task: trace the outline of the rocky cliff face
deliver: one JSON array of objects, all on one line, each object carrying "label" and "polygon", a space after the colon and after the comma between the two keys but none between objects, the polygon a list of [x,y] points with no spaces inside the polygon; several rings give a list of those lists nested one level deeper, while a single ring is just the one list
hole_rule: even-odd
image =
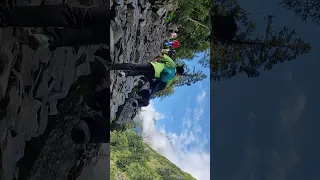
[{"label": "rocky cliff face", "polygon": [[[74,144],[70,137],[70,131],[74,125],[78,120],[76,117],[64,116],[58,110],[58,101],[65,99],[72,85],[81,76],[90,74],[90,64],[94,59],[94,53],[98,46],[81,47],[77,52],[72,48],[59,48],[52,52],[46,49],[34,52],[27,47],[19,44],[16,37],[25,29],[19,28],[6,28],[1,30],[1,48],[2,52],[1,61],[3,61],[5,70],[0,79],[2,100],[1,98],[0,143],[1,166],[0,173],[1,179],[7,180],[11,180],[15,172],[17,163],[19,168],[19,179],[74,179],[77,174],[80,174],[82,165],[84,166],[86,159],[99,151],[99,145],[78,145]],[[44,4],[55,4],[62,3],[62,1],[45,1]],[[31,5],[39,5],[42,1],[31,1]],[[24,1],[17,1],[17,5],[26,5]],[[91,2],[92,5],[98,5],[97,2]],[[80,2],[71,2],[75,4]]]},{"label": "rocky cliff face", "polygon": [[[155,57],[161,53],[161,51],[164,33],[166,29],[165,23],[162,16],[167,12],[160,8],[157,12],[150,10],[151,4],[143,0],[133,0],[125,2],[119,1],[115,1],[111,4],[115,3],[117,12],[115,21],[112,21],[111,27],[112,26],[114,33],[114,41],[110,43],[114,50],[111,53],[111,58],[113,62],[123,63],[123,62],[146,63],[150,61]],[[118,76],[117,72],[111,71],[111,78],[112,86],[111,84],[112,100],[110,109],[111,111],[111,120],[116,119],[118,123],[123,123],[131,120],[136,109],[132,107],[132,100],[129,96],[133,88],[139,84],[139,81],[144,82],[139,76],[135,78],[131,77],[123,78]],[[118,112],[120,105],[123,113]],[[115,116],[117,112],[118,116]]]},{"label": "rocky cliff face", "polygon": [[[14,28],[1,29],[1,57],[5,71],[0,77],[0,92],[2,96],[0,107],[0,148],[1,162],[0,177],[4,180],[11,180],[15,173],[19,179],[75,179],[81,174],[83,167],[90,163],[92,158],[98,154],[101,144],[77,145],[70,139],[70,131],[80,119],[74,114],[65,114],[63,105],[68,94],[79,77],[91,73],[90,63],[94,60],[94,53],[98,46],[81,47],[77,52],[74,48],[59,48],[52,52],[47,49],[41,50],[35,53],[25,46],[19,44],[16,37],[25,29]],[[150,10],[150,3],[143,0],[131,0],[127,1],[113,0],[110,5],[116,4],[117,18],[112,22],[113,36],[111,58],[115,62],[131,62],[140,63],[147,62],[160,53],[163,33],[166,29],[162,17],[165,11],[161,10],[155,13]],[[115,116],[118,110],[118,118],[119,122],[131,121],[132,107],[128,105],[130,100],[129,95],[132,90],[139,82],[139,78],[132,78],[124,79],[118,76],[116,72],[111,72],[111,90],[112,94],[111,107],[111,121]],[[35,0],[27,1],[16,1],[16,5],[25,5],[56,4],[64,2],[86,5],[104,5],[110,2],[102,0],[61,1]],[[123,113],[119,113],[118,109],[122,105],[127,108],[121,108]]]}]

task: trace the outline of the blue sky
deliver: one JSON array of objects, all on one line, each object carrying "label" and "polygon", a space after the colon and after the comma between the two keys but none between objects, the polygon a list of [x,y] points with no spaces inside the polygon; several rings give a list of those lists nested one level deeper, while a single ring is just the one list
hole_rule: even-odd
[{"label": "blue sky", "polygon": [[197,57],[190,61],[186,61],[186,65],[192,69],[194,65],[197,70],[201,70],[209,77],[199,82],[195,83],[190,86],[177,87],[173,95],[162,100],[158,99],[152,100],[150,105],[144,109],[135,119],[142,122],[143,130],[142,135],[145,140],[150,144],[152,148],[178,166],[184,171],[189,173],[194,177],[200,180],[210,180],[210,90],[209,69],[204,68],[196,62],[204,55],[199,53]]},{"label": "blue sky", "polygon": [[[152,101],[155,108],[159,113],[165,114],[167,118],[157,123],[157,127],[160,128],[164,126],[166,131],[178,133],[182,133],[183,128],[182,127],[184,119],[186,115],[188,109],[192,110],[199,109],[203,110],[203,114],[200,120],[199,125],[201,126],[203,134],[207,135],[207,137],[210,141],[210,96],[209,97],[210,89],[210,81],[209,76],[210,70],[201,66],[197,61],[202,57],[202,53],[198,55],[200,56],[190,61],[186,61],[186,65],[189,67],[197,67],[195,68],[201,70],[209,77],[190,86],[184,86],[175,88],[175,92],[172,96],[162,99],[164,100],[156,99]],[[206,97],[201,101],[201,105],[197,103],[197,98],[204,96],[204,92]],[[206,150],[210,151],[210,145],[208,144],[205,146]]]},{"label": "blue sky", "polygon": [[264,16],[270,14],[274,16],[273,31],[278,31],[285,26],[296,31],[296,36],[310,43],[312,47],[312,51],[290,62],[284,62],[275,66],[271,71],[262,73],[258,78],[248,78],[244,75],[239,75],[231,79],[218,82],[212,82],[211,89],[214,93],[214,99],[211,103],[211,134],[213,145],[211,149],[212,165],[212,178],[221,180],[238,179],[236,180],[259,179],[296,180],[306,179],[311,180],[320,180],[320,158],[319,154],[320,148],[319,138],[320,118],[320,95],[319,70],[320,44],[318,38],[320,27],[309,21],[302,22],[300,18],[295,17],[293,11],[286,10],[278,4],[278,0],[260,1],[251,1],[239,0],[240,5],[248,12],[257,13],[263,13],[263,15],[250,15],[249,19],[257,22],[258,34],[262,36],[266,27]]}]

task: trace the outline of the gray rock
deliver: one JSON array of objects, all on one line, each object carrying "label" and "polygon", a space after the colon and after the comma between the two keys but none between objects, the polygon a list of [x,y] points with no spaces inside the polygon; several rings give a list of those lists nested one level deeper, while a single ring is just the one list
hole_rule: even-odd
[{"label": "gray rock", "polygon": [[49,105],[49,115],[55,115],[59,114],[59,110],[58,112],[57,107],[58,99],[52,99],[48,101]]},{"label": "gray rock", "polygon": [[110,25],[110,50],[111,54],[113,54],[116,42],[115,42],[114,38],[115,38],[113,29]]},{"label": "gray rock", "polygon": [[25,96],[22,100],[21,111],[18,115],[14,122],[14,126],[13,129],[17,132],[25,133],[25,136],[26,140],[29,140],[35,135],[38,128],[37,116],[37,112],[39,109],[41,105],[41,102],[29,96]]},{"label": "gray rock", "polygon": [[[127,16],[127,21],[130,21],[130,23],[122,26],[125,36],[119,40],[118,44],[121,44],[120,49],[115,48],[115,53],[113,54],[112,59],[115,62],[126,62],[145,63],[149,61],[154,57],[160,54],[161,50],[161,44],[162,40],[163,32],[165,32],[165,27],[164,23],[160,20],[151,18],[152,10],[145,9],[141,13],[129,12],[129,16]],[[117,123],[124,123],[130,121],[133,114],[136,111],[132,105],[129,95],[133,88],[139,84],[137,80],[141,78],[137,77],[134,78],[129,77],[125,80],[119,77],[116,72],[111,72],[111,82],[112,82],[110,87],[114,93],[112,94],[111,111],[111,119],[115,119],[114,118],[119,106],[124,104],[123,113],[120,114],[120,117],[117,117]],[[118,19],[124,19],[122,13]],[[146,7],[150,7],[150,3],[146,3]],[[140,18],[142,21],[139,22]]]},{"label": "gray rock", "polygon": [[138,0],[138,2],[141,7],[145,7],[146,3],[145,4],[145,0]]},{"label": "gray rock", "polygon": [[25,86],[32,86],[33,84],[33,79],[32,74],[33,70],[38,68],[39,60],[33,58],[33,51],[28,48],[29,47],[23,46],[23,57],[21,67],[21,74],[22,80]]},{"label": "gray rock", "polygon": [[5,138],[7,133],[7,129],[10,127],[9,123],[9,119],[7,118],[3,118],[5,119],[0,120],[0,141],[3,142]]},{"label": "gray rock", "polygon": [[113,0],[109,0],[110,6],[110,8],[113,6],[114,2]]},{"label": "gray rock", "polygon": [[42,48],[44,49],[40,49],[34,53],[34,59],[37,59],[35,60],[42,62],[40,63],[44,63],[47,64],[51,58],[52,54],[52,52],[47,48]]},{"label": "gray rock", "polygon": [[36,96],[36,98],[40,98],[48,95],[50,91],[49,90],[48,84],[49,82],[50,77],[51,79],[50,72],[52,71],[52,67],[49,67],[45,69],[42,75],[42,78],[40,84],[37,89],[36,92],[35,98]]},{"label": "gray rock", "polygon": [[39,135],[43,134],[47,126],[48,122],[48,114],[49,116],[48,109],[48,105],[47,107],[46,102],[47,101],[43,100],[40,111],[40,117],[38,117],[39,119],[39,126],[37,132],[38,136]]},{"label": "gray rock", "polygon": [[1,158],[2,170],[1,168],[2,173],[0,174],[3,174],[1,179],[6,180],[12,180],[12,178],[16,165],[16,161],[20,159],[23,156],[24,152],[25,141],[23,136],[17,136],[13,138],[12,137],[9,131],[7,131],[5,142],[1,148],[2,160]]},{"label": "gray rock", "polygon": [[65,62],[67,63],[64,65],[63,82],[62,88],[63,96],[62,98],[66,97],[72,84],[74,83],[75,74],[76,68],[75,70],[76,64],[76,57],[70,48],[67,51],[66,56],[67,60]]},{"label": "gray rock", "polygon": [[113,0],[113,2],[118,4],[119,5],[124,5],[124,0]]},{"label": "gray rock", "polygon": [[157,11],[157,15],[161,17],[162,17],[166,14],[167,10],[166,8],[161,8]]},{"label": "gray rock", "polygon": [[127,5],[132,3],[133,0],[125,0],[125,3],[123,4],[127,4]]},{"label": "gray rock", "polygon": [[[35,53],[26,46],[22,46],[14,39],[12,28],[0,29],[1,37],[1,50],[9,56],[5,75],[0,77],[1,95],[7,92],[10,96],[10,101],[7,108],[8,112],[7,117],[0,121],[0,134],[2,161],[3,166],[0,170],[0,176],[11,180],[17,162],[23,155],[26,141],[39,136],[46,131],[49,119],[48,115],[54,115],[59,114],[57,106],[59,100],[62,100],[60,106],[68,108],[69,99],[65,99],[75,81],[81,76],[90,73],[90,63],[95,59],[93,53],[98,46],[80,47],[77,54],[72,48],[58,48],[52,53],[46,48]],[[150,4],[144,0],[115,0],[110,3],[116,5],[116,20],[111,22],[112,30],[110,48],[112,61],[121,63],[125,62],[146,63],[160,53],[163,34],[166,28],[163,21],[149,9]],[[53,129],[49,129],[46,139],[34,164],[30,164],[31,170],[29,180],[44,179],[48,180],[61,179],[76,179],[81,173],[83,164],[97,164],[96,160],[90,161],[98,153],[101,144],[75,145],[70,137],[71,130],[79,121],[74,114],[56,120]],[[119,123],[131,122],[132,117],[138,108],[133,107],[131,93],[135,86],[140,86],[142,82],[139,77],[131,77],[125,78],[119,77],[117,72],[111,71],[110,74],[112,95],[111,104],[111,120],[113,120],[120,106],[125,106],[117,119]],[[80,4],[89,6],[105,4],[109,1],[101,0],[67,0],[73,4]],[[21,72],[19,67],[15,70],[11,68],[21,54],[22,56]],[[10,72],[15,76],[16,81],[11,86],[7,86]],[[62,3],[62,0],[49,1],[45,0],[44,4],[53,4]],[[77,61],[83,53],[87,54],[84,62]],[[35,97],[33,95],[26,86],[34,87]],[[31,4],[39,4],[38,0],[31,0]],[[11,132],[15,132],[16,136],[12,138]],[[37,32],[42,32],[42,28],[37,28]],[[36,28],[19,28],[23,30]],[[39,75],[38,81],[34,79]],[[23,4],[23,0],[17,3]],[[34,98],[42,98],[40,101]],[[130,4],[125,7],[125,3]]]},{"label": "gray rock", "polygon": [[0,94],[2,98],[4,96],[7,89],[8,80],[10,75],[11,66],[13,62],[13,57],[12,53],[7,50],[8,49],[1,48],[2,51],[0,55],[0,60],[1,60],[3,64],[3,70],[0,74]]},{"label": "gray rock", "polygon": [[144,21],[141,21],[139,25],[142,27],[146,26],[146,20],[142,20]]},{"label": "gray rock", "polygon": [[113,44],[117,44],[120,39],[122,38],[123,34],[124,34],[122,29],[121,27],[121,23],[119,19],[117,18],[115,18],[115,21],[111,21],[111,26],[113,30],[114,37],[113,40]]},{"label": "gray rock", "polygon": [[21,105],[22,101],[22,98],[19,93],[20,93],[19,88],[18,86],[13,86],[10,90],[9,94],[10,96],[10,100],[9,104],[8,111],[9,116],[8,116],[11,120],[15,119],[16,115],[17,117],[18,110]]}]

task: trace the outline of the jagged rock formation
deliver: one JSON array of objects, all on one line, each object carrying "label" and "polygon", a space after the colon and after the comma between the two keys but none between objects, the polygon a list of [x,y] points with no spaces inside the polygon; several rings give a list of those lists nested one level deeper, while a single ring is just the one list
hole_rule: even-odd
[{"label": "jagged rock formation", "polygon": [[[71,130],[80,119],[78,110],[74,113],[67,112],[70,101],[69,96],[73,97],[74,93],[79,86],[75,84],[80,77],[91,73],[90,63],[94,61],[94,53],[98,46],[80,47],[77,51],[73,48],[59,48],[52,52],[47,49],[42,50],[35,53],[27,47],[19,44],[15,38],[28,28],[6,28],[1,30],[1,59],[4,63],[0,65],[6,70],[0,76],[0,92],[2,96],[0,103],[0,153],[1,157],[0,168],[0,180],[11,180],[14,174],[18,172],[18,179],[42,179],[76,179],[81,173],[84,166],[91,163],[92,158],[98,154],[101,144],[78,145],[73,142],[70,136]],[[133,62],[137,63],[148,62],[154,57],[160,54],[164,31],[166,27],[162,17],[166,13],[165,8],[154,13],[150,7],[150,3],[143,0],[133,0],[129,1],[113,0],[110,5],[116,4],[117,18],[111,23],[114,31],[114,41],[112,45],[111,59],[115,62]],[[112,95],[111,106],[111,120],[115,119],[115,113],[119,122],[131,121],[135,110],[130,104],[129,95],[134,87],[139,84],[140,78],[129,78],[125,80],[114,72],[110,73]],[[56,4],[64,2],[89,6],[102,5],[109,2],[102,0],[78,0],[67,1],[31,0],[30,2],[22,1],[16,1],[16,5],[25,5]],[[118,110],[121,105],[123,106],[121,114]],[[81,102],[80,96],[75,103]],[[36,31],[42,31],[41,27]]]},{"label": "jagged rock formation", "polygon": [[[1,160],[0,179],[7,180],[11,180],[15,171],[18,161],[19,173],[19,179],[75,179],[81,172],[83,167],[99,150],[101,144],[81,145],[77,145],[71,140],[70,133],[71,129],[79,120],[79,118],[71,115],[67,116],[61,115],[62,112],[58,110],[58,101],[66,98],[72,85],[77,81],[79,77],[90,74],[90,64],[94,59],[94,53],[98,46],[80,47],[77,51],[73,48],[59,48],[52,52],[46,49],[34,52],[27,47],[19,44],[17,38],[26,28],[6,28],[1,30],[1,59],[4,70],[0,77],[1,106],[0,135],[0,150]],[[63,3],[61,1],[31,1],[30,5],[51,4]],[[98,5],[107,1],[100,1],[98,2],[90,2],[91,5]],[[17,1],[17,5],[26,5],[25,1]],[[72,4],[79,4],[79,2],[73,1]],[[40,27],[37,31],[43,31]]]},{"label": "jagged rock formation", "polygon": [[[163,18],[164,14],[161,8],[155,12],[151,10],[151,4],[142,0],[133,0],[125,2],[119,1],[114,1],[117,5],[117,13],[115,21],[111,21],[111,25],[113,29],[115,38],[111,45],[115,47],[113,52],[111,52],[111,59],[115,62],[123,63],[124,62],[145,63],[150,61],[155,57],[161,53],[162,43],[164,39],[164,33],[166,29],[165,23]],[[132,118],[137,109],[131,106],[133,100],[129,98],[129,95],[132,91],[134,87],[138,86],[140,80],[142,82],[144,81],[139,77],[134,78],[130,77],[127,78],[119,77],[116,72],[111,71],[111,85],[112,99],[110,107],[111,113],[111,120],[117,119],[117,123],[124,123],[132,120]]]}]

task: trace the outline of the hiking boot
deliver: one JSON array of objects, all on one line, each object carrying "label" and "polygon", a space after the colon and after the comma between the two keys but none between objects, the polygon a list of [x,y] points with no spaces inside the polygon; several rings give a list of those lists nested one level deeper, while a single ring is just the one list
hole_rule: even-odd
[{"label": "hiking boot", "polygon": [[33,33],[30,31],[28,31],[28,44],[30,48],[31,49],[35,51],[40,49],[49,48],[51,43],[53,42],[53,38],[45,34],[37,33],[39,34]]}]

